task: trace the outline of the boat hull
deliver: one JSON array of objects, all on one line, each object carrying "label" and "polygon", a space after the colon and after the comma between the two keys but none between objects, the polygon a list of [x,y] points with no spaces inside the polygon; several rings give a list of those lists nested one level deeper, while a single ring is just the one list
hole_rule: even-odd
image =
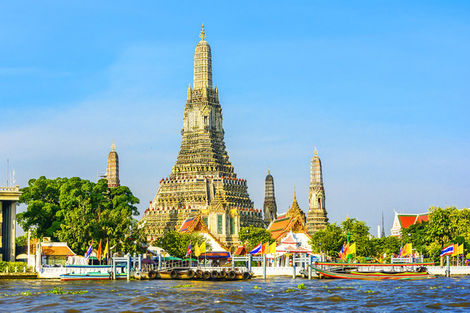
[{"label": "boat hull", "polygon": [[426,279],[435,278],[435,277],[425,272],[401,272],[393,273],[367,272],[358,272],[352,271],[349,273],[339,273],[327,271],[312,267],[318,274],[328,278],[341,279],[371,280],[409,280]]}]

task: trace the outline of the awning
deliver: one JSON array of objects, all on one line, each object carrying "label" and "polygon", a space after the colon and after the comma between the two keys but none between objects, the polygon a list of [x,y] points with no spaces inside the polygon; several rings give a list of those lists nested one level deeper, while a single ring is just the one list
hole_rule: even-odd
[{"label": "awning", "polygon": [[203,258],[210,259],[226,259],[230,258],[230,254],[231,253],[223,251],[225,252],[208,252],[200,255],[199,258],[200,259],[205,259]]}]

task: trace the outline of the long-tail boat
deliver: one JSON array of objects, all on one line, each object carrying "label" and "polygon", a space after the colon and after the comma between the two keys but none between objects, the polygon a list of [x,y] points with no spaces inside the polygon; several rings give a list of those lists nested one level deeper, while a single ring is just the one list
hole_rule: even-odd
[{"label": "long-tail boat", "polygon": [[319,275],[330,278],[343,279],[371,280],[407,280],[426,279],[435,278],[435,276],[429,275],[426,271],[422,272],[360,272],[356,271],[344,272],[333,272],[321,269],[314,267],[312,267]]}]

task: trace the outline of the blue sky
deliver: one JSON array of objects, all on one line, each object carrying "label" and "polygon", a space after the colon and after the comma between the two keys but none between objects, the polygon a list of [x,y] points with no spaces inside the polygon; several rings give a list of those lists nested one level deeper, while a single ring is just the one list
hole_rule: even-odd
[{"label": "blue sky", "polygon": [[0,1],[0,143],[0,182],[5,184],[5,160],[9,158],[18,184],[25,186],[31,177],[75,176],[95,180],[98,174],[105,172],[107,154],[114,139],[120,158],[122,184],[128,185],[141,200],[141,213],[153,198],[161,178],[167,177],[178,153],[187,85],[192,82],[192,63],[201,23],[206,25],[207,40],[212,46],[214,83],[218,85],[224,117],[225,138],[230,158],[239,176],[248,180],[249,193],[257,208],[262,208],[265,176],[269,167],[274,177],[279,212],[284,212],[292,201],[294,184],[300,205],[306,211],[310,161],[316,144],[323,166],[327,210],[331,221],[341,222],[347,215],[366,221],[374,234],[383,210],[388,233],[392,223],[393,211],[423,213],[430,205],[470,207],[470,111],[469,107],[470,3],[465,1],[344,1],[184,2],[174,4],[167,1],[46,1]]}]

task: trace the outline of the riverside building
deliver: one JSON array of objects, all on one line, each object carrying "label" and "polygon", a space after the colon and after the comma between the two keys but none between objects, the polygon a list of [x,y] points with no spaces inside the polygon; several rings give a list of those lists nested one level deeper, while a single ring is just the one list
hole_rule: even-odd
[{"label": "riverside building", "polygon": [[169,176],[161,180],[154,199],[144,214],[142,221],[148,241],[153,241],[167,231],[176,230],[187,219],[193,216],[200,215],[210,232],[221,242],[230,246],[239,242],[238,235],[240,227],[251,226],[264,227],[261,210],[255,209],[247,190],[247,183],[245,179],[238,178],[230,161],[224,142],[224,130],[222,124],[222,108],[219,102],[219,94],[217,86],[213,88],[211,47],[205,39],[205,32],[203,27],[200,34],[201,39],[195,48],[193,85],[188,87],[186,104],[184,109],[181,147],[176,161]]}]

